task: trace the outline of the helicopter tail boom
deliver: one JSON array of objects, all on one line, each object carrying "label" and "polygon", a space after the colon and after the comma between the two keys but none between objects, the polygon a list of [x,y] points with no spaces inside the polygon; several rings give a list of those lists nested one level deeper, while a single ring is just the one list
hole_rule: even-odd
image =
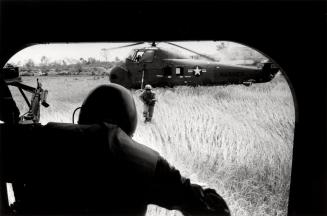
[{"label": "helicopter tail boom", "polygon": [[263,63],[262,70],[262,71],[264,74],[264,78],[268,81],[269,81],[273,78],[274,78],[277,73],[277,72],[281,69],[274,64],[275,63],[269,62],[265,62],[267,63]]}]

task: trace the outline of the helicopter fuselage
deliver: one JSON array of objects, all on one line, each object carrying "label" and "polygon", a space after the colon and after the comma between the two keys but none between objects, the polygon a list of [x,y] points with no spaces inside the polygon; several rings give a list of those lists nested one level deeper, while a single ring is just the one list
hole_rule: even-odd
[{"label": "helicopter fuselage", "polygon": [[270,63],[262,66],[264,67],[234,65],[224,64],[214,61],[199,59],[194,59],[179,53],[174,53],[170,51],[155,47],[150,49],[143,49],[135,50],[125,61],[124,65],[113,68],[110,73],[110,81],[124,86],[128,88],[143,88],[145,84],[149,84],[155,87],[162,87],[166,86],[171,87],[177,85],[189,85],[193,86],[202,85],[213,85],[236,84],[241,84],[245,82],[267,82],[271,80],[277,72],[279,68],[272,68]]}]

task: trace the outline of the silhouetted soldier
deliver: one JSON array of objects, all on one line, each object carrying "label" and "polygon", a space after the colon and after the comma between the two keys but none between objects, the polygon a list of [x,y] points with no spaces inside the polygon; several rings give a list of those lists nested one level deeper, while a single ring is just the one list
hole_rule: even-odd
[{"label": "silhouetted soldier", "polygon": [[152,86],[148,84],[145,87],[145,91],[139,96],[144,105],[143,110],[143,115],[145,118],[145,122],[149,122],[151,121],[153,116],[154,108],[156,101],[157,101],[156,96],[154,92],[152,92]]},{"label": "silhouetted soldier", "polygon": [[82,106],[79,117],[79,124],[61,123],[51,123],[27,128],[23,125],[10,126],[2,125],[1,130],[2,138],[2,181],[13,182],[21,185],[19,196],[16,200],[15,211],[22,214],[49,214],[138,215],[144,215],[148,204],[155,204],[165,208],[179,210],[185,215],[230,215],[228,207],[223,199],[212,189],[205,189],[196,184],[192,184],[189,179],[182,177],[179,171],[172,166],[154,150],[135,141],[131,138],[136,128],[137,122],[137,114],[133,98],[129,91],[121,86],[114,84],[99,86],[88,95]]}]

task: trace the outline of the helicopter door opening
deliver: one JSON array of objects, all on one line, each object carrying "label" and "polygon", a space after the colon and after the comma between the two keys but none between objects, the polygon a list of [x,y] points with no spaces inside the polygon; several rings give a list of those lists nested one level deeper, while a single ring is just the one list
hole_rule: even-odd
[{"label": "helicopter door opening", "polygon": [[167,66],[163,68],[164,76],[168,78],[171,78],[172,76],[172,67],[168,66]]}]

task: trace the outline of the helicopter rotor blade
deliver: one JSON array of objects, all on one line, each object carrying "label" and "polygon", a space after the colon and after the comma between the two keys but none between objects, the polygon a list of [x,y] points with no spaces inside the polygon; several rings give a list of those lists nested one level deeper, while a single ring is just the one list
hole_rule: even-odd
[{"label": "helicopter rotor blade", "polygon": [[129,47],[138,45],[143,44],[145,43],[143,42],[139,42],[131,44],[115,47],[109,48],[103,48],[102,50],[106,51],[111,50],[119,49]]},{"label": "helicopter rotor blade", "polygon": [[175,44],[171,42],[164,42],[166,43],[180,48],[188,51],[198,55],[211,61],[217,61],[215,58],[199,53],[193,50],[191,50],[182,46]]}]

